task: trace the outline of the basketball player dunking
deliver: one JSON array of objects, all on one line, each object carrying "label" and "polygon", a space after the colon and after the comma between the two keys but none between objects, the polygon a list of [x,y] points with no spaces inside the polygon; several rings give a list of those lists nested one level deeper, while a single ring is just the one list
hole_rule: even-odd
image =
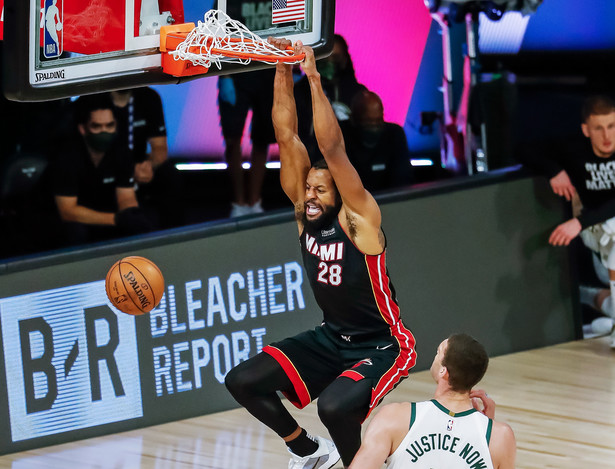
[{"label": "basketball player dunking", "polygon": [[[307,151],[297,134],[297,116],[293,92],[291,66],[278,64],[274,85],[273,120],[280,151],[282,188],[294,205],[304,263],[316,300],[323,312],[323,323],[316,328],[265,347],[262,353],[240,364],[227,374],[226,384],[233,397],[253,415],[277,433],[286,443],[291,456],[289,468],[331,468],[341,458],[345,466],[349,466],[361,443],[361,424],[377,404],[406,376],[416,361],[414,337],[401,321],[399,309],[386,266],[386,242],[381,226],[381,212],[374,198],[366,190],[346,154],[343,138],[334,113],[323,91],[312,49],[297,42],[294,52],[306,54],[302,67],[309,81],[312,95],[315,133],[324,159],[311,167]],[[285,408],[275,391],[281,391],[299,409],[318,397],[318,414],[334,441],[308,435]],[[280,50],[291,44],[287,40],[270,39]]]}]

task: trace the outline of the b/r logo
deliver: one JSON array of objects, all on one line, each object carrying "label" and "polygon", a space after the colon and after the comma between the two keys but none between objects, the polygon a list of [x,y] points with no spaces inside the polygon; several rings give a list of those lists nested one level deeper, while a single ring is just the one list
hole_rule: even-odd
[{"label": "b/r logo", "polygon": [[0,300],[0,312],[7,382],[12,440],[19,441],[143,416],[142,407],[138,363],[134,316],[117,315],[108,308],[103,280],[99,281],[8,298]]}]

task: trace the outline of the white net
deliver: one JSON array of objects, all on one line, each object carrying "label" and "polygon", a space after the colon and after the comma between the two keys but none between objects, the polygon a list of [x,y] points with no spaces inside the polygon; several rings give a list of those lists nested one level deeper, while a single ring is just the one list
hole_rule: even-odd
[{"label": "white net", "polygon": [[282,61],[286,63],[298,63],[303,59],[295,56],[293,50],[280,50],[252,32],[240,22],[232,19],[224,12],[219,10],[210,10],[204,16],[204,21],[199,21],[197,26],[190,32],[184,41],[177,46],[175,50],[169,53],[177,60],[189,61],[193,64],[210,68],[213,62],[220,70],[223,62],[247,64],[254,60],[274,64]]}]

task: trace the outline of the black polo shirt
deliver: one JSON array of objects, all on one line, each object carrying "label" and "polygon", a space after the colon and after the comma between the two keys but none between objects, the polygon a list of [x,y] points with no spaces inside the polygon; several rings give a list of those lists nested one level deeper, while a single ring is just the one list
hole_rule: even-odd
[{"label": "black polo shirt", "polygon": [[117,142],[105,155],[97,167],[93,164],[82,136],[76,136],[56,157],[52,164],[52,187],[54,196],[62,196],[77,197],[78,204],[94,210],[105,212],[117,212],[117,206],[116,187],[134,187],[133,175],[134,171],[134,165],[129,151]]}]

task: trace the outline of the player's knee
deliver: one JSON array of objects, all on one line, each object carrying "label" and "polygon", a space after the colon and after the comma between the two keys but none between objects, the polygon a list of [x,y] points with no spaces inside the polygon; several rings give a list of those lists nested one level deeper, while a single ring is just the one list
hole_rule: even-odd
[{"label": "player's knee", "polygon": [[234,394],[234,390],[240,387],[241,375],[236,371],[235,367],[226,374],[224,382],[226,387],[231,394]]},{"label": "player's knee", "polygon": [[231,394],[231,395],[237,399],[247,393],[251,388],[253,384],[250,379],[249,373],[245,373],[242,366],[236,366],[228,372],[225,378],[225,385],[227,389]]},{"label": "player's knee", "polygon": [[342,396],[321,395],[318,400],[317,409],[320,420],[327,426],[329,422],[336,422],[341,418],[348,416],[343,413],[344,404],[341,402]]},{"label": "player's knee", "polygon": [[361,423],[367,414],[371,395],[371,386],[368,380],[364,380],[357,383],[349,380],[337,380],[334,384],[325,389],[318,399],[318,413],[321,420],[325,425],[331,424],[335,425],[339,422],[354,423]]},{"label": "player's knee", "polygon": [[362,412],[352,401],[342,394],[332,393],[328,393],[324,392],[318,399],[318,414],[322,422],[327,426],[331,423],[338,423],[344,421],[362,420],[359,414]]},{"label": "player's knee", "polygon": [[245,398],[247,398],[268,393],[274,391],[272,381],[270,369],[270,363],[268,357],[261,354],[246,361],[241,362],[229,371],[225,378],[225,385],[233,397],[240,402]]}]

